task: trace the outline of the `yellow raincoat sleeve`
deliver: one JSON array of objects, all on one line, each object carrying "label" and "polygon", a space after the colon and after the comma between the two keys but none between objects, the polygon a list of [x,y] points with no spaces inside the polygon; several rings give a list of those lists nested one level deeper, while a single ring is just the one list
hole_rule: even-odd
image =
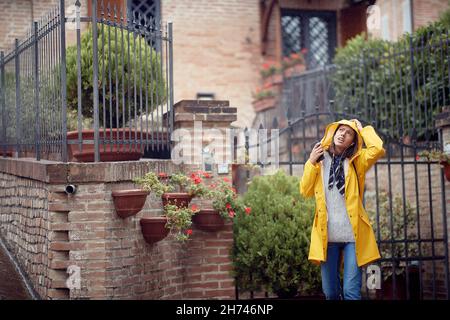
[{"label": "yellow raincoat sleeve", "polygon": [[366,148],[363,148],[359,157],[355,160],[361,163],[358,164],[366,170],[364,171],[368,171],[375,162],[380,158],[384,156],[386,151],[383,147],[383,142],[381,138],[376,134],[375,130],[372,126],[368,125],[361,129],[360,132],[366,146]]},{"label": "yellow raincoat sleeve", "polygon": [[314,196],[314,187],[317,176],[320,171],[320,165],[318,164],[314,165],[310,162],[309,158],[305,164],[303,175],[300,182],[300,194],[305,198]]}]

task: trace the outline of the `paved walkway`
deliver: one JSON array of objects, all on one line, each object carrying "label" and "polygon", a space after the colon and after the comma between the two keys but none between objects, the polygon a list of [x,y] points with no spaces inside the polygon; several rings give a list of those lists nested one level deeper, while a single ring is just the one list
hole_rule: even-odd
[{"label": "paved walkway", "polygon": [[0,300],[27,300],[31,298],[27,291],[22,279],[15,269],[8,256],[0,244]]}]

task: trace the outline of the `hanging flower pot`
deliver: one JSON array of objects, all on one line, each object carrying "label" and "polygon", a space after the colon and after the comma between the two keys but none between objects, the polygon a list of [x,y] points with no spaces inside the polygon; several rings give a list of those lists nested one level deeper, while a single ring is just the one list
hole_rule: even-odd
[{"label": "hanging flower pot", "polygon": [[280,74],[274,74],[263,79],[263,88],[267,89],[269,88],[276,93],[280,93],[282,88],[283,81],[283,77],[282,74],[278,73]]},{"label": "hanging flower pot", "polygon": [[269,96],[271,97],[268,97],[256,100],[253,101],[252,104],[255,111],[256,112],[264,111],[264,110],[268,109],[273,108],[277,105],[278,101],[277,97],[273,96]]},{"label": "hanging flower pot", "polygon": [[191,218],[194,224],[198,229],[211,232],[221,230],[225,224],[224,220],[217,210],[211,209],[202,209]]},{"label": "hanging flower pot", "polygon": [[162,198],[163,206],[165,206],[168,204],[177,205],[175,206],[186,208],[192,200],[193,196],[188,193],[164,193],[163,195],[162,193]]},{"label": "hanging flower pot", "polygon": [[130,189],[132,190],[127,190],[113,191],[112,194],[113,200],[117,214],[122,218],[126,218],[136,214],[141,211],[145,203],[147,196],[150,193],[141,189]]},{"label": "hanging flower pot", "polygon": [[288,77],[286,78],[297,76],[301,74],[305,71],[306,68],[305,65],[301,64],[297,64],[288,67],[286,67],[285,71],[284,69],[285,77]]},{"label": "hanging flower pot", "polygon": [[169,234],[169,230],[166,226],[167,222],[167,216],[161,216],[159,217],[153,217],[141,218],[140,223],[143,236],[147,243],[152,244],[157,242],[165,238]]}]

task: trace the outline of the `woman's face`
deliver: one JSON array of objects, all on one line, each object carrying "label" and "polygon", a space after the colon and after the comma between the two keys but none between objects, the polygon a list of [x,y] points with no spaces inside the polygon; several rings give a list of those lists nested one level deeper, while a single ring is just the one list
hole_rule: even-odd
[{"label": "woman's face", "polygon": [[355,132],[350,126],[346,125],[341,125],[337,130],[334,136],[334,143],[337,148],[343,150],[350,146],[353,141],[355,136]]}]

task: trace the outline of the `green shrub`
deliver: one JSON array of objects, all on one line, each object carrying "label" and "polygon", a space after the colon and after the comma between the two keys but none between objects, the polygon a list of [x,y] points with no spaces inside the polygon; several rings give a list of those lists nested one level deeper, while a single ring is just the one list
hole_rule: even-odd
[{"label": "green shrub", "polygon": [[232,259],[238,288],[242,291],[259,290],[265,290],[276,293],[280,296],[285,296],[298,291],[303,294],[319,292],[321,286],[320,269],[308,261],[309,244],[314,212],[314,201],[310,199],[303,199],[299,193],[298,186],[299,181],[297,177],[287,176],[282,170],[273,175],[255,177],[249,185],[247,193],[243,195],[242,200],[245,205],[251,207],[251,214],[237,214],[234,223],[234,246],[232,250]]},{"label": "green shrub", "polygon": [[[124,125],[124,121],[128,121],[141,114],[140,93],[142,89],[142,109],[145,113],[145,106],[148,105],[149,113],[155,108],[166,101],[165,82],[159,54],[149,46],[145,39],[130,32],[105,25],[98,24],[98,51],[99,113],[100,125],[109,128],[113,128]],[[82,90],[82,113],[84,117],[93,118],[93,35],[91,27],[81,36],[81,68]],[[78,106],[77,85],[78,78],[77,73],[77,48],[75,44],[67,48],[67,104],[69,109],[77,110]],[[106,116],[103,120],[103,107],[105,107]],[[116,103],[117,99],[119,112],[116,112]],[[123,104],[123,98],[125,98],[125,111]],[[106,89],[103,93],[103,84]],[[116,70],[118,79],[116,83]],[[110,103],[112,106],[110,114]],[[112,91],[109,90],[111,84]],[[147,91],[147,101],[145,101]]]}]

